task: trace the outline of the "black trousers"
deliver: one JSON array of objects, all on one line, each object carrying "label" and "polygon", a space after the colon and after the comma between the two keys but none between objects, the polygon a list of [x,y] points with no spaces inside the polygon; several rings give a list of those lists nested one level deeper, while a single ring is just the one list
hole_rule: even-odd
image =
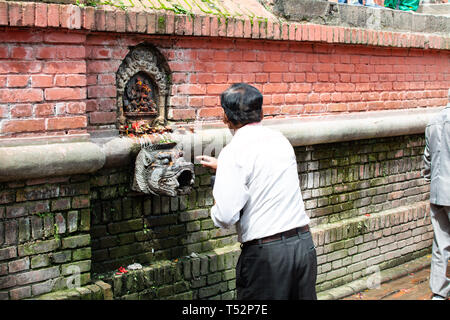
[{"label": "black trousers", "polygon": [[237,300],[317,300],[315,287],[317,272],[317,261],[316,252],[312,238],[311,233],[308,231],[291,237],[267,243],[250,245],[243,245],[241,253],[236,268],[236,278]]}]

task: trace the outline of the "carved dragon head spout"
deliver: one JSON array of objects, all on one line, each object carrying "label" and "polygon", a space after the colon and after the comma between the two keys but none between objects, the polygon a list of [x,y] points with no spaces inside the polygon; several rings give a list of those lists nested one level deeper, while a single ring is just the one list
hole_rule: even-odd
[{"label": "carved dragon head spout", "polygon": [[132,189],[136,191],[148,194],[161,195],[174,197],[190,193],[193,187],[195,178],[194,169],[194,165],[184,159],[182,151],[176,147],[176,143],[170,143],[166,144],[156,144],[143,146],[136,159],[135,170],[135,174]]}]

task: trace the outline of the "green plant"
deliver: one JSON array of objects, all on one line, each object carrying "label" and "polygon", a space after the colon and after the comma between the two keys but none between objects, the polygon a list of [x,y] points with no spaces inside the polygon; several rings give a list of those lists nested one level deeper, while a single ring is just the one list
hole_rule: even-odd
[{"label": "green plant", "polygon": [[85,0],[83,3],[78,0],[76,2],[76,4],[80,7],[96,7],[102,5],[107,5],[115,7],[123,10],[127,10],[127,7],[122,0],[118,0],[118,5],[115,1],[109,0]]},{"label": "green plant", "polygon": [[175,141],[169,138],[165,137],[159,141],[158,144],[163,144],[174,143]]},{"label": "green plant", "polygon": [[43,218],[47,216],[51,215],[51,212],[44,212],[42,213],[35,213],[35,215],[39,216],[37,217]]},{"label": "green plant", "polygon": [[58,241],[60,239],[59,236],[59,228],[57,224],[55,222],[54,227],[54,239]]},{"label": "green plant", "polygon": [[150,230],[145,222],[144,221],[143,232],[144,234],[148,234],[150,231]]}]

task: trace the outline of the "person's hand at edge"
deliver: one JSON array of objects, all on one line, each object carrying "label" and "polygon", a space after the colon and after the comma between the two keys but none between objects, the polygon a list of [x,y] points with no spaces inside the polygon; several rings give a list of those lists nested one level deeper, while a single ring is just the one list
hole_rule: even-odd
[{"label": "person's hand at edge", "polygon": [[202,156],[197,156],[196,158],[200,163],[203,167],[207,167],[211,169],[216,170],[217,168],[217,159],[213,157],[209,156],[201,155]]}]

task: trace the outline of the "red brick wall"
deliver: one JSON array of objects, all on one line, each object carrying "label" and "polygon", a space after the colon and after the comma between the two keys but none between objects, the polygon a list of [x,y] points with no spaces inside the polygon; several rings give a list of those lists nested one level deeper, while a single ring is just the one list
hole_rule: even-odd
[{"label": "red brick wall", "polygon": [[86,36],[81,34],[71,34],[67,36],[59,32],[43,32],[4,30],[0,33],[2,40],[0,47],[0,111],[1,133],[3,137],[13,135],[32,135],[41,134],[45,131],[49,134],[69,134],[85,132],[87,124],[86,111],[86,49],[84,43]]},{"label": "red brick wall", "polygon": [[264,95],[264,110],[267,117],[305,116],[329,113],[446,106],[450,77],[449,51],[439,50],[364,46],[292,41],[279,41],[225,38],[209,38],[95,34],[82,32],[25,30],[3,28],[0,32],[0,137],[77,134],[84,133],[89,129],[116,127],[115,74],[130,46],[148,41],[158,47],[165,56],[172,72],[171,78],[173,83],[169,99],[168,119],[173,120],[218,120],[222,113],[219,102],[219,94],[233,82],[247,82],[259,88]]}]

